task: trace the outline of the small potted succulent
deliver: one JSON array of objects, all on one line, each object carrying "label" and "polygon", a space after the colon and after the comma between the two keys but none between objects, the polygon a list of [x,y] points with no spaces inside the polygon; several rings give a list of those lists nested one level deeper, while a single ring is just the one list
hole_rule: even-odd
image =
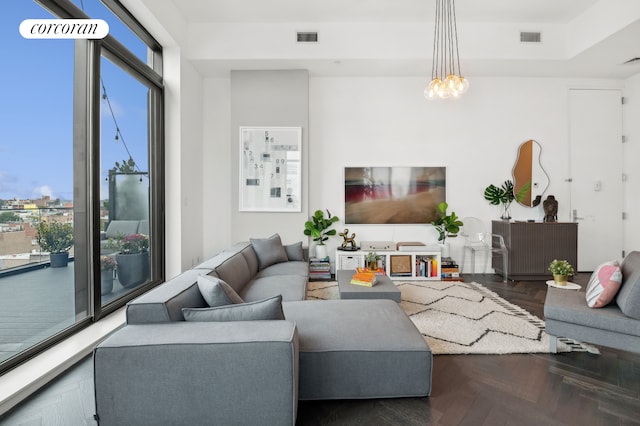
[{"label": "small potted succulent", "polygon": [[366,268],[372,271],[377,271],[379,267],[378,263],[381,257],[380,255],[379,255],[375,252],[368,252],[365,257],[365,260]]},{"label": "small potted succulent", "polygon": [[554,282],[558,285],[563,286],[567,285],[568,277],[574,275],[574,269],[568,261],[564,260],[559,260],[555,259],[549,264],[548,270],[552,273],[554,277]]},{"label": "small potted succulent", "polygon": [[38,243],[42,250],[50,253],[50,259],[51,267],[66,267],[68,263],[68,252],[74,244],[73,233],[73,226],[71,223],[51,222],[40,222],[37,227],[37,234],[36,238]]}]

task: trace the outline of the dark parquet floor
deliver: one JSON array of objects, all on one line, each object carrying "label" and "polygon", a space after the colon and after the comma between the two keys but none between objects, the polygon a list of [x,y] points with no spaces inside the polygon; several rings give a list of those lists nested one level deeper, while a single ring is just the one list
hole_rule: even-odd
[{"label": "dark parquet floor", "polygon": [[[297,426],[333,425],[422,425],[523,425],[625,425],[640,424],[640,354],[599,347],[601,355],[583,353],[504,355],[440,355],[434,357],[432,396],[424,398],[413,398],[339,401],[307,401],[299,403]],[[93,418],[93,394],[92,365],[89,357],[0,419],[1,426],[34,425],[95,425]],[[465,281],[476,281],[542,319],[546,288],[544,281],[527,281],[502,283],[497,275],[464,276]],[[589,274],[580,274],[573,280],[585,286]]]},{"label": "dark parquet floor", "polygon": [[[329,425],[592,425],[623,425],[640,424],[640,354],[599,347],[601,355],[578,352],[561,354],[489,355],[440,355],[434,357],[432,396],[425,398],[413,398],[347,401],[303,401],[299,405],[297,426]],[[465,280],[478,282],[542,319],[547,287],[544,281],[514,281],[504,284],[497,275],[465,276]],[[590,274],[578,274],[573,280],[585,286]]]}]

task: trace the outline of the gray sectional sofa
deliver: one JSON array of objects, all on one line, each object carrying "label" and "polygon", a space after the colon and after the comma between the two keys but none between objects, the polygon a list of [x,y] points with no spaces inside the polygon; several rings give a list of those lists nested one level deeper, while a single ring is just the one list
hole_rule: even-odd
[{"label": "gray sectional sofa", "polygon": [[[308,277],[307,254],[300,243],[284,247],[284,256],[264,239],[237,244],[194,268],[185,272],[129,303],[126,309],[127,325],[100,344],[94,351],[96,406],[97,417],[101,425],[154,424],[295,424],[298,400],[376,398],[426,396],[431,392],[432,353],[423,337],[396,302],[388,300],[305,300]],[[215,276],[225,282],[246,302],[229,308],[254,307],[280,298],[284,320],[211,322],[185,321],[185,314],[226,310],[228,306],[210,308],[199,285]]]},{"label": "gray sectional sofa", "polygon": [[546,328],[547,333],[551,336],[551,349],[554,353],[557,348],[557,337],[566,337],[590,343],[636,352],[640,352],[640,252],[635,251],[628,254],[621,264],[623,279],[622,284],[614,302],[602,308],[590,308],[587,304],[584,292],[571,291],[553,288],[548,288],[544,309]]}]

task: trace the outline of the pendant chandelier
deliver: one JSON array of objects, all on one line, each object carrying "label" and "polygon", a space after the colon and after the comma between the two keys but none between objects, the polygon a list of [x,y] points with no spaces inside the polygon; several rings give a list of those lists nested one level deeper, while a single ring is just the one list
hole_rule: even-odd
[{"label": "pendant chandelier", "polygon": [[468,80],[462,76],[459,59],[457,30],[455,10],[455,0],[436,0],[432,72],[431,80],[424,92],[426,99],[438,99],[457,98],[468,90],[469,84]]}]

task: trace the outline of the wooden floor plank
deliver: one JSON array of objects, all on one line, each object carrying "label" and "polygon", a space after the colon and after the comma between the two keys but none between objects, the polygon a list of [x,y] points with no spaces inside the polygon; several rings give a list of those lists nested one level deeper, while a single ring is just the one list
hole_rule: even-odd
[{"label": "wooden floor plank", "polygon": [[[491,355],[440,355],[434,357],[433,374],[433,394],[429,397],[370,400],[322,401],[300,401],[297,426],[352,425],[512,425],[516,426],[563,425],[625,425],[640,424],[640,355],[599,346],[601,355],[583,353]],[[90,358],[86,360],[0,420],[1,426],[74,424],[93,425],[93,368]],[[479,282],[511,302],[523,307],[542,318],[546,288],[544,281],[502,283],[500,277],[489,275],[477,275],[464,280]],[[580,274],[573,280],[585,284],[589,275]]]}]

